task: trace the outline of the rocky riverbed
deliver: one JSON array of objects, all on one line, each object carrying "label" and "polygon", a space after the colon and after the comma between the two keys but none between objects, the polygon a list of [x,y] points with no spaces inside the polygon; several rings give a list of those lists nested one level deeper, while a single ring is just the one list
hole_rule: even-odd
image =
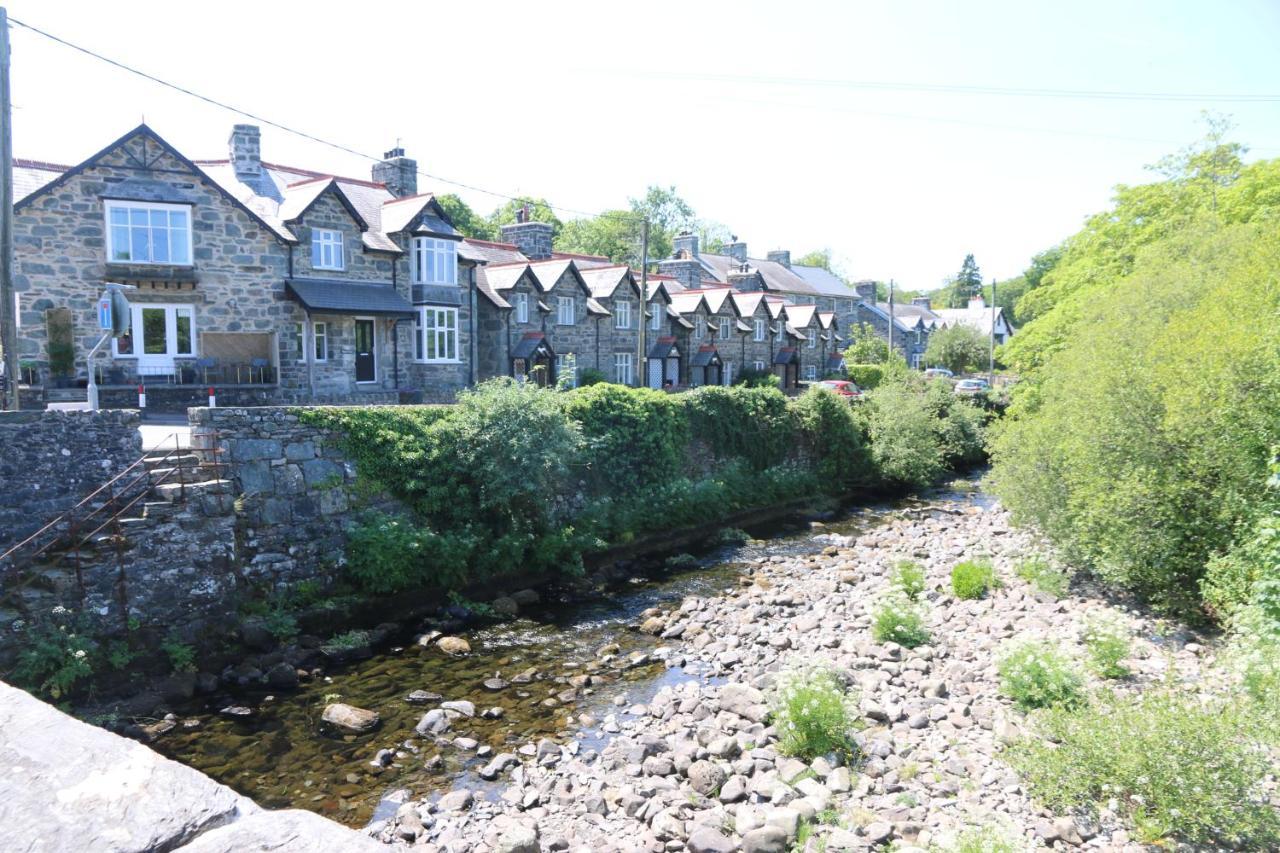
[{"label": "rocky riverbed", "polygon": [[[1129,678],[1119,689],[1136,690],[1168,676],[1203,685],[1213,656],[1203,640],[1078,587],[1060,599],[1038,592],[1014,574],[1014,565],[1045,550],[1032,534],[1013,528],[999,506],[947,501],[891,514],[877,527],[854,537],[818,532],[799,553],[757,557],[727,594],[686,597],[676,608],[646,610],[636,627],[662,643],[650,653],[668,667],[659,689],[644,696],[617,694],[602,713],[577,713],[563,737],[532,740],[474,766],[448,793],[419,801],[404,791],[391,794],[367,832],[385,842],[443,851],[731,851],[947,849],[967,827],[990,827],[1018,845],[1105,850],[1141,849],[1105,809],[1099,820],[1047,813],[1028,799],[1017,775],[1000,760],[1001,749],[1022,729],[1023,717],[999,692],[995,660],[1011,639],[1046,639],[1080,658],[1084,620],[1105,611],[1134,633]],[[833,757],[806,762],[780,755],[767,713],[771,690],[779,672],[819,661],[829,662],[858,696],[860,760],[847,767]],[[889,586],[891,566],[908,557],[922,564],[926,573],[925,603],[931,643],[911,650],[872,640],[872,608]],[[423,718],[415,753],[388,754],[384,760],[417,762],[471,747],[468,708],[434,708]],[[962,559],[990,557],[1002,585],[980,600],[957,600],[950,595],[949,570]],[[619,650],[606,644],[597,653],[605,662]]]}]

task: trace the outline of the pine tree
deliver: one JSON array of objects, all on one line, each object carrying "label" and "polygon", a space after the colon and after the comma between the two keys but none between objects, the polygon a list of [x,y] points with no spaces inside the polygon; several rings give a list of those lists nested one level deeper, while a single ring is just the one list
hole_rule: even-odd
[{"label": "pine tree", "polygon": [[971,297],[981,295],[982,291],[982,276],[972,253],[965,255],[960,272],[953,281],[950,291],[949,307],[956,308],[966,307]]}]

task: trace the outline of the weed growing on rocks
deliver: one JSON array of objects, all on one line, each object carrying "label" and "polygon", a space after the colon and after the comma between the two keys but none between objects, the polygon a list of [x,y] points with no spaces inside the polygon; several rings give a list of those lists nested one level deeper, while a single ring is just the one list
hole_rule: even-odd
[{"label": "weed growing on rocks", "polygon": [[1018,563],[1015,571],[1018,576],[1039,591],[1060,599],[1067,591],[1070,580],[1069,576],[1063,571],[1054,567],[1041,557],[1035,557]]},{"label": "weed growing on rocks", "polygon": [[995,827],[971,827],[960,834],[952,845],[946,846],[930,845],[930,853],[1020,853],[1024,848],[1019,844],[1010,840],[1007,833]]},{"label": "weed growing on rocks", "polygon": [[892,578],[892,584],[911,600],[916,602],[925,589],[925,575],[922,566],[914,560],[903,560],[896,564]]},{"label": "weed growing on rocks", "polygon": [[1058,706],[1073,707],[1083,699],[1082,679],[1071,662],[1046,642],[1025,642],[1013,648],[998,663],[1001,692],[1012,699],[1023,710]]},{"label": "weed growing on rocks", "polygon": [[951,575],[952,588],[956,597],[962,599],[979,599],[997,585],[994,569],[989,560],[969,560],[959,563],[953,567]]},{"label": "weed growing on rocks", "polygon": [[1122,663],[1130,654],[1130,636],[1125,627],[1116,620],[1094,617],[1086,623],[1083,638],[1089,657],[1090,665],[1096,674],[1103,678],[1112,679],[1126,678],[1129,674],[1129,669]]},{"label": "weed growing on rocks", "polygon": [[1173,837],[1194,844],[1240,846],[1250,849],[1275,849],[1280,842],[1280,813],[1268,804],[1263,786],[1270,767],[1264,744],[1258,742],[1263,732],[1247,704],[1228,702],[1202,704],[1196,697],[1161,689],[1132,699],[1107,694],[1079,710],[1052,710],[1039,721],[1046,739],[1035,738],[1019,742],[1010,751],[1010,762],[1027,780],[1033,796],[1056,811],[1109,805],[1130,818],[1141,840],[1152,843]]},{"label": "weed growing on rocks", "polygon": [[874,640],[879,643],[894,642],[907,648],[914,648],[929,642],[930,634],[924,623],[922,608],[901,594],[890,594],[882,598],[873,615],[872,631]]},{"label": "weed growing on rocks", "polygon": [[14,630],[22,633],[25,646],[18,656],[17,666],[6,678],[32,692],[57,700],[65,697],[77,682],[92,675],[98,646],[90,633],[90,620],[83,614],[78,614],[60,605],[52,608],[49,613],[36,616],[29,625],[19,621],[11,624]]},{"label": "weed growing on rocks", "polygon": [[803,758],[807,760],[832,753],[851,755],[857,750],[852,735],[856,728],[858,716],[856,700],[830,665],[819,664],[790,670],[780,675],[772,700],[774,724],[779,734],[779,749],[782,753]]}]

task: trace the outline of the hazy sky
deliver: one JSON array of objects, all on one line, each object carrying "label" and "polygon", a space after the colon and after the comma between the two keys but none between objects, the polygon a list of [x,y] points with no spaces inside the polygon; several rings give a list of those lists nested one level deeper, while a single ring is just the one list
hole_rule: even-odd
[{"label": "hazy sky", "polygon": [[[584,2],[278,3],[9,0],[10,16],[222,101],[360,151],[378,155],[399,140],[426,173],[507,194],[529,193],[581,211],[620,207],[651,183],[674,185],[702,217],[729,225],[758,257],[773,248],[829,248],[852,278],[894,278],[907,288],[934,288],[972,251],[986,277],[1016,275],[1031,255],[1077,230],[1084,216],[1106,206],[1113,184],[1151,179],[1142,166],[1199,138],[1201,109],[1230,113],[1253,158],[1280,156],[1280,8],[1279,0],[1006,2]],[[12,32],[15,154],[21,157],[76,163],[143,120],[193,159],[223,157],[234,115],[99,63],[15,26]],[[263,159],[367,178],[369,162],[264,126]],[[1076,98],[926,90],[936,86],[1191,94],[1180,100]],[[456,191],[483,213],[502,200],[421,177],[420,190]],[[1272,101],[1207,101],[1205,95],[1273,95]],[[867,83],[909,84],[927,89],[875,87]]]}]

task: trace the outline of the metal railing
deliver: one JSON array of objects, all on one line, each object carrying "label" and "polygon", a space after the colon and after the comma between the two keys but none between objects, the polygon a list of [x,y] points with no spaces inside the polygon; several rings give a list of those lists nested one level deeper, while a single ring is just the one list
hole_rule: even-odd
[{"label": "metal railing", "polygon": [[[179,486],[179,501],[185,503],[188,483],[193,475],[199,476],[200,468],[212,469],[214,478],[221,479],[222,467],[216,433],[208,433],[208,446],[200,449],[182,446],[180,433],[173,433],[70,508],[0,555],[0,595],[7,597],[24,588],[33,578],[21,579],[21,572],[43,557],[59,552],[69,555],[74,569],[79,599],[83,603],[86,597],[83,568],[85,551],[97,544],[96,537],[109,530],[105,537],[114,550],[117,566],[117,594],[124,623],[128,622],[128,601],[124,554],[126,542],[122,521],[126,513],[152,494],[155,487],[176,481]],[[183,464],[188,455],[195,455],[195,465]],[[23,609],[20,598],[15,598],[15,605]],[[164,449],[171,441],[173,448]]]}]

